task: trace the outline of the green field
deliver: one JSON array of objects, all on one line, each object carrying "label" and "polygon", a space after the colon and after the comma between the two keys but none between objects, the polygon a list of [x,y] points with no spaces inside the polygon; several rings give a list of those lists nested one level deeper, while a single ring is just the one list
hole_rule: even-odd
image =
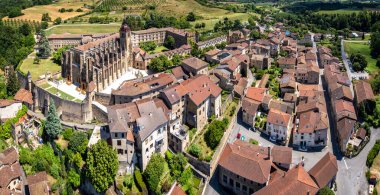
[{"label": "green field", "polygon": [[53,74],[59,71],[61,71],[61,66],[60,66],[49,59],[42,59],[40,60],[40,64],[35,64],[33,63],[34,59],[30,58],[28,58],[24,60],[20,67],[20,71],[26,74],[30,71],[32,78],[33,81],[38,80],[39,76],[43,75],[46,73],[51,73]]},{"label": "green field", "polygon": [[84,34],[89,33],[87,34],[104,33],[109,33],[118,32],[119,28],[120,28],[120,24],[75,24],[71,25],[62,25],[56,26],[47,30],[46,33],[47,35],[56,34],[70,33],[73,34]]},{"label": "green field", "polygon": [[77,102],[81,102],[81,101],[70,95],[60,90],[53,86],[48,83],[45,83],[38,86],[44,89],[50,93],[58,96],[62,98],[63,99]]},{"label": "green field", "polygon": [[206,26],[205,27],[203,30],[212,30],[217,22],[220,20],[222,20],[226,17],[230,19],[228,20],[232,20],[232,21],[237,19],[242,21],[243,22],[248,21],[248,19],[251,15],[252,14],[244,13],[229,13],[229,14],[218,16],[213,17],[213,18],[197,20],[195,22],[191,22],[192,25],[195,26],[195,24],[200,23],[205,23]]},{"label": "green field", "polygon": [[348,55],[349,56],[354,53],[359,53],[365,56],[366,59],[368,63],[368,65],[366,69],[371,75],[375,75],[375,74],[379,73],[380,69],[376,65],[376,59],[373,59],[370,54],[370,47],[368,43],[366,42],[345,42],[344,45],[345,51]]},{"label": "green field", "polygon": [[160,46],[156,47],[153,51],[149,52],[150,54],[159,53],[164,51],[168,51],[168,49],[164,46]]},{"label": "green field", "polygon": [[358,13],[363,10],[346,9],[340,9],[338,10],[321,10],[316,13],[321,14],[347,14]]}]

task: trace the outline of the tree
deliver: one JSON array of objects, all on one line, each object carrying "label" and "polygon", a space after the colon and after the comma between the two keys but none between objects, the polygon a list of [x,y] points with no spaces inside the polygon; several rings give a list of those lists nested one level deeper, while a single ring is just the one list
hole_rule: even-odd
[{"label": "tree", "polygon": [[59,17],[55,19],[54,22],[55,25],[58,25],[62,23],[62,19],[63,18]]},{"label": "tree", "polygon": [[68,181],[72,186],[76,188],[80,186],[80,175],[76,173],[77,172],[73,169],[70,169],[70,170],[68,174]]},{"label": "tree", "polygon": [[44,21],[42,21],[41,24],[41,29],[47,29],[49,25],[48,26],[48,22]]},{"label": "tree", "polygon": [[171,36],[169,35],[166,39],[164,43],[164,46],[168,48],[169,49],[174,49],[176,44],[175,41],[175,39]]},{"label": "tree", "polygon": [[[181,175],[184,170],[185,170],[187,163],[187,159],[182,153],[178,153],[171,156],[172,155],[167,155],[166,158],[168,162],[169,167],[171,172],[171,175],[176,179],[178,179]],[[169,153],[171,154],[170,151]]]},{"label": "tree", "polygon": [[150,160],[143,174],[144,177],[148,184],[148,188],[153,192],[157,194],[161,194],[161,188],[169,172],[169,170],[168,165],[163,157],[158,153],[156,153],[152,155]]},{"label": "tree", "polygon": [[171,61],[172,61],[173,66],[177,66],[180,65],[183,59],[183,56],[182,56],[178,54],[174,54]]},{"label": "tree", "polygon": [[65,46],[60,48],[55,52],[53,54],[53,58],[52,56],[53,61],[57,64],[62,65],[61,63],[62,63],[61,61],[62,53],[69,49],[71,47],[67,46]]},{"label": "tree", "polygon": [[228,120],[224,119],[222,120],[224,121],[217,120],[213,121],[209,126],[205,134],[204,133],[204,138],[206,143],[210,148],[215,149],[218,145],[220,141],[224,134],[225,128],[226,128],[228,124]]},{"label": "tree", "polygon": [[106,142],[102,140],[95,144],[90,147],[87,154],[86,165],[86,176],[94,187],[97,192],[102,192],[108,189],[109,185],[113,183],[116,175],[119,164],[117,156],[116,151],[111,148],[113,147],[108,146]]},{"label": "tree", "polygon": [[318,192],[317,195],[334,195],[335,194],[331,189],[327,187],[325,187],[321,188]]},{"label": "tree", "polygon": [[85,133],[76,131],[72,137],[70,139],[68,147],[74,152],[78,152],[79,153],[83,156],[85,153],[87,148],[88,142],[87,134]]},{"label": "tree", "polygon": [[380,31],[378,32],[373,32],[371,35],[371,39],[370,44],[371,54],[373,58],[375,58],[380,57]]},{"label": "tree", "polygon": [[195,21],[196,19],[196,17],[194,13],[192,12],[191,12],[187,15],[186,20],[189,21]]},{"label": "tree", "polygon": [[50,22],[51,20],[51,18],[48,13],[44,13],[42,16],[42,17],[41,21]]},{"label": "tree", "polygon": [[150,69],[155,70],[153,71],[160,72],[166,70],[168,68],[173,66],[172,62],[166,57],[168,56],[162,55],[158,57],[152,59],[149,65]]},{"label": "tree", "polygon": [[148,42],[143,42],[139,44],[141,49],[143,49],[145,51],[150,52],[155,50],[157,46],[156,42],[154,41],[146,41]]},{"label": "tree", "polygon": [[9,75],[6,88],[7,92],[7,94],[9,97],[13,97],[17,92],[20,88],[20,84],[15,71],[11,69],[11,72],[10,70]]},{"label": "tree", "polygon": [[255,39],[260,39],[264,36],[258,31],[254,30],[252,30],[250,34],[250,38]]},{"label": "tree", "polygon": [[29,24],[25,23],[23,23],[19,28],[19,32],[25,36],[27,36],[31,34],[32,30],[32,29]]},{"label": "tree", "polygon": [[50,56],[51,51],[49,43],[47,38],[43,30],[41,33],[41,37],[38,55],[39,57],[46,58]]},{"label": "tree", "polygon": [[356,71],[362,71],[366,68],[368,63],[366,59],[362,54],[358,53],[354,54],[353,53],[350,57],[350,60],[353,65],[353,69]]},{"label": "tree", "polygon": [[190,145],[189,149],[189,153],[195,157],[197,157],[197,158],[201,157],[202,150],[200,146],[196,144],[191,144],[193,145]]},{"label": "tree", "polygon": [[56,138],[61,133],[62,129],[62,127],[58,116],[57,116],[55,104],[53,99],[51,97],[50,102],[49,109],[47,118],[45,126],[45,131],[47,135],[49,140],[52,140]]}]

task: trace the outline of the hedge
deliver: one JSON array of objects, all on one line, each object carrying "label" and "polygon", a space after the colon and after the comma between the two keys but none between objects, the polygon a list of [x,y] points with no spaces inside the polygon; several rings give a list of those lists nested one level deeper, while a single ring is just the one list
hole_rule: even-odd
[{"label": "hedge", "polygon": [[366,165],[369,167],[371,167],[373,163],[374,160],[378,154],[380,150],[380,140],[377,140],[375,144],[371,150],[370,151],[367,157]]},{"label": "hedge", "polygon": [[143,194],[148,194],[148,191],[146,186],[143,180],[142,175],[140,171],[141,170],[136,169],[134,172],[134,177],[137,185],[136,185],[139,189],[139,190],[143,192]]}]

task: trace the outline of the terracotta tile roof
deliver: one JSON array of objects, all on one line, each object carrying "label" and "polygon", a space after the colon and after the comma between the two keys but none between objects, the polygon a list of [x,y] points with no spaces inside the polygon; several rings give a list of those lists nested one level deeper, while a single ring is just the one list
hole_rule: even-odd
[{"label": "terracotta tile roof", "polygon": [[328,128],[328,119],[327,114],[315,111],[310,111],[299,114],[297,117],[299,120],[298,129],[296,129],[297,131],[297,133],[315,133],[315,131],[326,129]]},{"label": "terracotta tile roof", "polygon": [[264,96],[266,93],[267,89],[265,88],[252,87],[248,87],[247,89],[246,96],[247,98],[260,102],[262,102],[264,98]]},{"label": "terracotta tile roof", "polygon": [[292,195],[305,195],[309,193],[311,195],[316,194],[319,189],[317,185],[301,165],[297,165],[297,166],[291,169],[282,176],[280,177],[276,177],[274,181],[265,187],[253,194],[255,195]]},{"label": "terracotta tile roof", "polygon": [[196,70],[199,70],[204,68],[208,66],[208,63],[202,60],[195,57],[190,57],[192,58],[188,58],[182,61],[182,63],[187,65],[188,66]]},{"label": "terracotta tile roof", "polygon": [[188,92],[189,97],[191,101],[197,105],[199,105],[210,96],[216,97],[220,95],[222,91],[223,90],[212,81],[211,81],[209,77],[205,75],[198,75],[196,76],[191,78],[181,83],[185,88]]},{"label": "terracotta tile roof", "polygon": [[333,99],[338,100],[344,98],[352,101],[353,99],[352,93],[350,87],[334,82],[329,85],[330,91],[331,89],[330,95]]},{"label": "terracotta tile roof", "polygon": [[357,120],[357,118],[356,114],[355,109],[352,102],[347,101],[343,100],[338,100],[336,101],[335,102],[335,112],[337,120],[339,120],[344,117],[347,117],[352,119]]},{"label": "terracotta tile roof", "polygon": [[298,60],[294,57],[280,57],[277,61],[279,65],[294,65],[296,64],[296,60]]},{"label": "terracotta tile roof", "polygon": [[299,91],[307,90],[322,91],[322,89],[320,85],[316,84],[315,85],[311,84],[298,84],[298,86],[297,86]]},{"label": "terracotta tile roof", "polygon": [[86,51],[92,48],[97,47],[102,44],[108,42],[112,40],[120,38],[119,37],[119,33],[115,33],[113,34],[112,34],[104,38],[99,39],[95,41],[90,42],[86,44],[75,47],[75,49],[82,51]]},{"label": "terracotta tile roof", "polygon": [[271,154],[273,158],[273,162],[278,163],[287,164],[291,164],[292,162],[292,149],[288,147],[284,146],[275,146],[277,145],[273,146],[272,151],[271,149]]},{"label": "terracotta tile roof", "polygon": [[271,123],[272,124],[283,126],[285,126],[287,127],[290,121],[291,115],[288,114],[274,109],[271,109],[267,117],[267,122]]},{"label": "terracotta tile roof", "polygon": [[327,152],[327,154],[323,157],[313,166],[309,172],[308,172],[311,176],[315,180],[319,187],[320,188],[327,186],[327,185],[336,175],[338,171],[338,169],[337,160],[335,156],[329,152]]},{"label": "terracotta tile roof", "polygon": [[172,73],[175,77],[177,79],[184,79],[184,78],[186,75],[183,70],[181,66],[178,66],[172,69]]},{"label": "terracotta tile roof", "polygon": [[165,97],[169,102],[170,104],[174,104],[180,101],[180,99],[188,93],[187,89],[182,85],[178,84],[176,84],[164,89],[161,93],[161,95]]},{"label": "terracotta tile roof", "polygon": [[142,78],[129,81],[125,81],[117,90],[112,90],[112,94],[118,95],[133,96],[137,96],[144,93],[147,93],[156,89],[171,85],[172,84],[176,81],[173,75],[171,74],[163,73],[159,73],[161,74],[158,74]]},{"label": "terracotta tile roof", "polygon": [[277,99],[272,99],[274,100],[270,101],[269,105],[269,109],[273,109],[276,110],[290,114],[292,114],[295,106],[294,105],[293,103],[290,103],[282,101]]},{"label": "terracotta tile roof", "polygon": [[18,102],[19,101],[4,99],[0,99],[0,108],[9,106],[13,104]]},{"label": "terracotta tile roof", "polygon": [[217,49],[212,49],[214,50],[211,50],[205,53],[205,55],[213,56],[219,53],[221,50]]},{"label": "terracotta tile roof", "polygon": [[370,84],[364,81],[359,81],[355,86],[355,92],[358,105],[359,104],[366,100],[373,100],[375,99],[374,94],[372,88]]},{"label": "terracotta tile roof", "polygon": [[28,183],[29,191],[30,195],[44,195],[50,194],[50,186],[49,182],[47,178],[47,175],[45,171],[41,172],[40,172],[33,175],[29,175],[26,179]]},{"label": "terracotta tile roof", "polygon": [[31,105],[33,104],[33,98],[32,93],[25,89],[22,88],[15,94],[14,99],[15,100],[27,103]]},{"label": "terracotta tile roof", "polygon": [[360,128],[357,130],[356,137],[361,139],[364,140],[366,136],[366,130],[364,128]]},{"label": "terracotta tile roof", "polygon": [[240,94],[238,95],[242,96],[244,95],[244,91],[246,88],[248,84],[248,80],[246,78],[242,78],[240,79],[239,80],[239,81],[237,85],[234,85],[234,92]]},{"label": "terracotta tile roof", "polygon": [[22,169],[19,163],[18,162],[14,163],[15,164],[5,166],[0,169],[0,188],[6,188],[12,180],[17,179],[15,178],[21,177],[22,173]]},{"label": "terracotta tile roof", "polygon": [[265,74],[261,79],[259,84],[258,87],[261,88],[265,88],[266,85],[269,79],[270,75],[269,74]]},{"label": "terracotta tile roof", "polygon": [[293,76],[286,74],[284,74],[281,79],[280,82],[280,88],[291,88],[296,89],[297,85]]},{"label": "terracotta tile roof", "polygon": [[169,194],[172,195],[186,195],[186,192],[178,185],[176,185],[173,189],[171,193]]},{"label": "terracotta tile roof", "polygon": [[9,165],[15,163],[18,159],[18,155],[17,150],[13,147],[9,147],[11,148],[8,148],[1,153],[0,154],[0,164],[5,165]]},{"label": "terracotta tile roof", "polygon": [[338,136],[340,140],[348,140],[351,136],[353,132],[352,132],[355,125],[356,121],[348,118],[343,118],[337,122]]},{"label": "terracotta tile roof", "polygon": [[268,158],[267,148],[262,147],[251,144],[237,139],[234,143],[228,143],[225,147],[221,155],[219,160],[218,165],[232,172],[237,175],[260,184],[265,184],[269,179],[271,167],[271,160],[272,159]]},{"label": "terracotta tile roof", "polygon": [[283,100],[286,102],[291,102],[293,103],[297,101],[297,95],[293,93],[285,93],[284,96]]},{"label": "terracotta tile roof", "polygon": [[260,104],[261,103],[256,101],[245,97],[244,99],[243,97],[242,104],[242,108],[243,112],[245,112],[251,115],[256,115],[256,113]]}]

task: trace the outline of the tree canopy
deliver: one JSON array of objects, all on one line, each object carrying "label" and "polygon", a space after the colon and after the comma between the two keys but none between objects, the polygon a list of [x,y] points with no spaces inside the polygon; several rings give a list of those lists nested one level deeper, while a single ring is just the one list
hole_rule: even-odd
[{"label": "tree canopy", "polygon": [[362,71],[366,68],[368,63],[366,59],[362,54],[358,53],[357,54],[353,54],[350,56],[350,60],[353,66],[353,69],[356,71]]},{"label": "tree canopy", "polygon": [[147,182],[148,186],[149,189],[153,192],[160,194],[162,185],[165,181],[166,178],[169,173],[169,170],[168,165],[163,157],[158,153],[156,153],[152,155],[150,160],[143,174],[144,177]]},{"label": "tree canopy", "polygon": [[87,148],[88,142],[87,134],[83,132],[76,131],[73,135],[72,137],[71,135],[70,141],[68,146],[73,152],[77,152],[84,156],[85,153]]},{"label": "tree canopy", "polygon": [[109,185],[113,184],[118,168],[119,164],[117,156],[116,151],[109,146],[106,142],[102,140],[95,144],[90,147],[87,154],[86,165],[86,176],[94,187],[97,192],[102,192],[108,189]]},{"label": "tree canopy", "polygon": [[59,136],[62,130],[62,127],[58,116],[57,116],[55,104],[53,99],[50,99],[50,102],[49,109],[45,126],[45,130],[48,137],[48,139],[52,140],[56,138],[57,138],[58,134]]},{"label": "tree canopy", "polygon": [[149,68],[157,72],[160,72],[165,70],[173,66],[173,64],[165,55],[161,55],[161,56],[154,58],[153,58],[149,64]]},{"label": "tree canopy", "polygon": [[169,49],[174,49],[176,44],[175,41],[175,39],[171,36],[169,35],[166,39],[164,43],[164,46]]}]

